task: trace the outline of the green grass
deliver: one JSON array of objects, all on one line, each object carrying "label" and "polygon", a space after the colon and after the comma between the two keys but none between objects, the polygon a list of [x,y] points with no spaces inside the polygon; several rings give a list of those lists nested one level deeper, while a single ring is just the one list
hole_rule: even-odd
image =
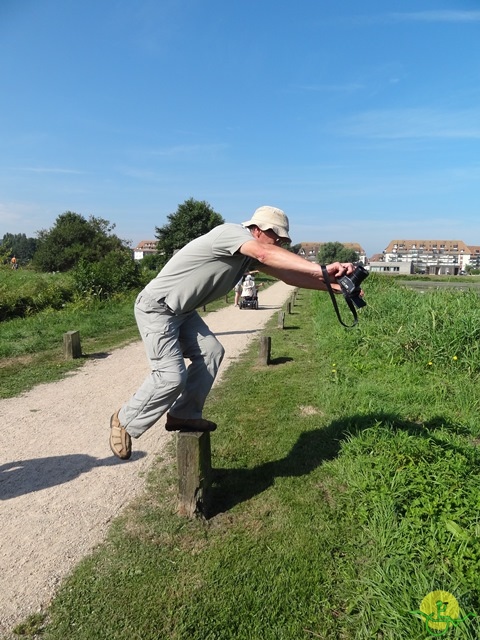
[{"label": "green grass", "polygon": [[[423,361],[430,348],[422,339],[418,349],[404,348],[411,336],[399,331],[398,305],[407,308],[421,335],[430,321],[426,308],[440,314],[439,292],[416,297],[372,276],[365,285],[368,307],[362,311],[359,328],[346,332],[337,322],[327,295],[299,292],[293,315],[287,316],[285,331],[277,330],[273,320],[265,332],[272,337],[272,363],[266,368],[256,364],[258,346],[254,344],[243,359],[229,368],[224,379],[209,398],[206,414],[221,425],[212,437],[214,476],[212,516],[206,521],[182,519],[175,514],[175,464],[163,461],[153,466],[146,494],[116,520],[104,545],[79,565],[60,590],[44,622],[35,628],[45,640],[160,640],[292,640],[315,638],[346,640],[388,639],[405,640],[432,638],[414,613],[427,593],[440,589],[454,594],[464,614],[480,612],[479,436],[476,400],[479,374],[471,362],[446,357],[453,352],[445,345],[445,359],[429,365]],[[460,324],[473,312],[465,295],[444,301],[451,321],[435,325],[446,341],[451,339],[451,325]],[[478,639],[480,619],[474,618],[448,631],[448,638]]]},{"label": "green grass", "polygon": [[[135,293],[106,301],[87,304],[68,304],[60,311],[48,309],[28,317],[0,322],[0,397],[5,398],[15,396],[39,383],[57,380],[67,372],[83,365],[87,359],[138,338],[138,332],[133,314],[133,304]],[[79,330],[84,358],[74,360],[65,360],[63,353],[63,334],[71,330]]]}]

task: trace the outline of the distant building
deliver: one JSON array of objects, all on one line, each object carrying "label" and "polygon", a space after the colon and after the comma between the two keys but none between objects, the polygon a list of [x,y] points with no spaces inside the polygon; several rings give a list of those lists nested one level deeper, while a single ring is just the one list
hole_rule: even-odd
[{"label": "distant building", "polygon": [[386,262],[382,260],[377,261],[373,260],[370,260],[368,266],[368,271],[373,272],[382,273],[392,275],[409,275],[414,273],[414,267],[413,262]]},{"label": "distant building", "polygon": [[141,260],[146,256],[144,255],[154,254],[158,253],[157,248],[157,240],[141,240],[138,244],[133,250],[134,254],[134,260]]},{"label": "distant building", "polygon": [[471,264],[472,254],[474,255],[474,249],[478,249],[477,255],[480,262],[480,247],[468,247],[463,241],[457,240],[392,240],[383,253],[385,263],[398,263],[402,262],[413,263],[414,271],[432,275],[457,275],[465,270],[466,265]]},{"label": "distant building", "polygon": [[313,262],[316,262],[316,259],[321,243],[301,242],[299,250],[297,254]]},{"label": "distant building", "polygon": [[480,269],[480,246],[471,246],[471,245],[467,248],[469,248],[470,254],[470,258],[469,265],[474,269]]},{"label": "distant building", "polygon": [[[300,242],[300,248],[298,254],[299,255],[312,262],[316,262],[318,253],[321,247],[327,243],[323,242]],[[349,249],[353,249],[357,254],[359,256],[358,260],[366,263],[366,253],[359,243],[341,242],[345,247]]]}]

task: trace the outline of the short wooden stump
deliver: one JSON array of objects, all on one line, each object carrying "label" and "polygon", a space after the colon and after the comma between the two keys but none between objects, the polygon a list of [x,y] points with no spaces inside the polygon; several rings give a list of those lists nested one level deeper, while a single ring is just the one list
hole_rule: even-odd
[{"label": "short wooden stump", "polygon": [[79,331],[69,331],[63,334],[63,338],[64,354],[65,359],[73,359],[82,357],[82,351],[80,339],[80,335]]},{"label": "short wooden stump", "polygon": [[177,437],[178,496],[178,514],[190,517],[207,517],[208,513],[212,470],[211,463],[211,453],[210,432],[178,432]]},{"label": "short wooden stump", "polygon": [[270,364],[271,350],[271,337],[267,336],[260,337],[259,346],[258,363],[265,366]]}]

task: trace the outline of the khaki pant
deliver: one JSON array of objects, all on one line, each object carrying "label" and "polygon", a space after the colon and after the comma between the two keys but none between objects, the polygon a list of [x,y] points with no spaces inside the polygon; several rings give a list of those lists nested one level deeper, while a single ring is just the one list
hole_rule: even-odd
[{"label": "khaki pant", "polygon": [[[201,418],[205,401],[212,386],[224,355],[224,348],[216,338],[196,311],[176,316],[164,303],[155,301],[142,293],[137,297],[135,305],[135,316],[150,365],[151,372],[137,391],[120,410],[119,415],[120,422],[132,437],[137,438],[157,422],[163,414],[169,410],[176,418]],[[188,369],[184,359],[190,359]]]}]

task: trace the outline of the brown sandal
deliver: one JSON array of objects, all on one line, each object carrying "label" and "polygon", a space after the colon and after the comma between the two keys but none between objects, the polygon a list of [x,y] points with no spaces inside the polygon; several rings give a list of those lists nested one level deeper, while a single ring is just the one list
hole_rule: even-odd
[{"label": "brown sandal", "polygon": [[110,423],[110,447],[114,455],[121,459],[125,460],[130,458],[132,453],[131,442],[131,437],[128,433],[125,428],[121,426],[118,416],[118,411],[111,416]]}]

